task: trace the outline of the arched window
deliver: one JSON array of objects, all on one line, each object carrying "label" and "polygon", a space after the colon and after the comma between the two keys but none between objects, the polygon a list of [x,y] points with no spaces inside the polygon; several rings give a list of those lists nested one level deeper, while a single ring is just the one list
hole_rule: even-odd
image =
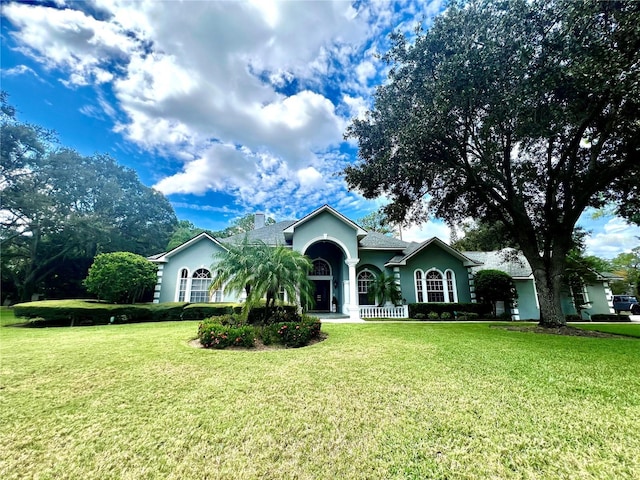
[{"label": "arched window", "polygon": [[426,280],[427,302],[445,302],[443,276],[437,271],[433,270],[426,273]]},{"label": "arched window", "polygon": [[368,295],[371,283],[375,280],[375,275],[368,270],[364,270],[360,272],[357,278],[358,296],[359,305],[370,305],[375,303],[375,298],[374,300],[370,300]]},{"label": "arched window", "polygon": [[211,282],[211,273],[206,269],[201,268],[195,271],[192,277],[190,300],[191,303],[207,303],[209,300],[209,289]]},{"label": "arched window", "polygon": [[186,298],[186,294],[188,286],[188,270],[185,268],[180,271],[180,275],[178,289],[178,296],[177,301],[184,302]]},{"label": "arched window", "polygon": [[317,259],[313,261],[313,266],[312,270],[310,274],[312,276],[331,276],[331,271],[328,263],[321,259]]},{"label": "arched window", "polygon": [[423,279],[422,271],[416,269],[415,274],[416,297],[416,301],[419,303],[423,303],[424,302],[424,298]]},{"label": "arched window", "polygon": [[446,277],[447,289],[447,301],[451,303],[457,302],[457,294],[455,278],[454,272],[448,269],[445,273]]}]

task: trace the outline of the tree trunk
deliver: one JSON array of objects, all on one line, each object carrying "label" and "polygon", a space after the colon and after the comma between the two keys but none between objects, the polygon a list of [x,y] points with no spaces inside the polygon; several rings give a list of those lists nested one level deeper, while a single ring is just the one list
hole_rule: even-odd
[{"label": "tree trunk", "polygon": [[533,273],[539,301],[540,311],[540,320],[539,325],[543,327],[554,328],[562,326],[566,326],[566,319],[561,306],[562,271],[563,267],[558,261],[552,262],[548,268],[534,268]]}]

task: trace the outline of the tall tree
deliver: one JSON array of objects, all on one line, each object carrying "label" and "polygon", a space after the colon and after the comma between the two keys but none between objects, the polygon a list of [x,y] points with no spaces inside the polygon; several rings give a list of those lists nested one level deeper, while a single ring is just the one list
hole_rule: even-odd
[{"label": "tall tree", "polygon": [[345,136],[358,139],[361,162],[345,169],[347,184],[362,191],[368,199],[384,194],[393,201],[385,210],[391,219],[423,219],[428,212],[456,225],[468,217],[501,220],[530,263],[539,294],[542,326],[565,325],[560,298],[566,256],[571,248],[574,225],[587,206],[600,207],[608,198],[623,206],[629,199],[620,179],[640,174],[640,2],[576,2],[572,0],[480,0],[450,6],[426,32],[418,30],[412,44],[402,35],[393,35],[394,45],[385,57],[392,64],[388,83],[376,89],[375,106],[364,119],[354,119]]},{"label": "tall tree", "polygon": [[[29,300],[35,291],[43,288],[43,280],[55,278],[56,271],[71,272],[64,266],[66,262],[81,262],[94,257],[96,253],[123,250],[145,255],[162,250],[176,221],[172,207],[164,196],[140,183],[135,173],[118,165],[109,156],[99,155],[85,157],[70,149],[58,147],[51,143],[51,134],[39,127],[21,123],[13,116],[14,112],[3,95],[2,119],[0,137],[1,152],[0,188],[2,195],[0,226],[1,263],[3,284],[12,284],[20,301]],[[86,271],[81,273],[80,280],[86,276]]]},{"label": "tall tree", "polygon": [[391,236],[396,236],[396,231],[383,212],[379,210],[377,210],[357,220],[358,224],[367,230]]},{"label": "tall tree", "polygon": [[613,272],[621,276],[623,280],[619,290],[613,293],[625,293],[635,295],[640,295],[640,246],[634,248],[631,252],[625,252],[620,254],[611,260],[611,264]]},{"label": "tall tree", "polygon": [[[255,214],[247,214],[232,221],[231,225],[218,232],[214,232],[216,237],[220,238],[224,238],[249,232],[255,229]],[[271,225],[276,223],[274,218],[270,217],[265,217],[265,226]]]},{"label": "tall tree", "polygon": [[494,222],[482,221],[466,223],[462,224],[463,237],[451,243],[452,247],[460,251],[491,251],[517,247],[516,242],[511,238],[507,229],[503,223],[499,221]]}]

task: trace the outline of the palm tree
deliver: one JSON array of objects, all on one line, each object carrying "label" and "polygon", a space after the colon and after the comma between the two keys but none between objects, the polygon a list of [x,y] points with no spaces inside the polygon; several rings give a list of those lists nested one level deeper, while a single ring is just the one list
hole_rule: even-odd
[{"label": "palm tree", "polygon": [[396,305],[400,303],[402,295],[393,275],[388,275],[384,272],[381,272],[370,284],[368,290],[368,295],[370,300],[374,302],[377,297],[380,306],[381,306],[388,301]]},{"label": "palm tree", "polygon": [[236,293],[245,290],[246,294],[246,300],[243,309],[243,314],[247,315],[249,310],[260,303],[262,298],[266,298],[266,306],[270,309],[275,307],[277,301],[283,301],[282,293],[285,292],[290,301],[295,301],[299,298],[304,305],[312,301],[313,285],[308,279],[308,274],[313,265],[307,256],[283,246],[270,247],[263,242],[250,243],[246,236],[240,244],[232,245],[225,245],[228,251],[219,253],[215,257],[219,262],[212,268],[215,273],[211,289],[224,288],[225,293]]}]

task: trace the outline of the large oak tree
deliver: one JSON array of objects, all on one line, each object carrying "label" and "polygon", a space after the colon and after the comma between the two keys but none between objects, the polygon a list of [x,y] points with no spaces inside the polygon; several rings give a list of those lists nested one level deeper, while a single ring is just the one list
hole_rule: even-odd
[{"label": "large oak tree", "polygon": [[34,292],[45,292],[57,297],[76,295],[93,257],[99,252],[128,251],[143,255],[156,253],[164,248],[177,220],[169,202],[162,194],[142,184],[134,171],[120,166],[110,156],[102,155],[84,156],[75,151],[55,145],[53,135],[40,127],[23,123],[15,119],[15,111],[6,101],[6,94],[1,94],[0,99],[2,106],[0,129],[1,160],[0,167],[0,236],[3,297],[13,289],[14,300],[29,300]]},{"label": "large oak tree", "polygon": [[[385,193],[392,201],[385,212],[394,220],[421,220],[429,212],[455,225],[470,217],[488,221],[501,220],[532,266],[540,301],[542,326],[565,325],[559,294],[568,251],[572,245],[572,233],[579,216],[588,206],[601,206],[606,201],[618,202],[619,207],[637,204],[638,187],[628,179],[640,176],[640,2],[549,0],[495,0],[452,5],[425,31],[418,30],[413,40],[394,34],[392,47],[385,57],[391,64],[388,82],[377,89],[374,106],[364,118],[353,120],[345,135],[358,140],[361,161],[345,170],[347,183],[371,198]],[[636,212],[621,208],[630,216]]]}]

